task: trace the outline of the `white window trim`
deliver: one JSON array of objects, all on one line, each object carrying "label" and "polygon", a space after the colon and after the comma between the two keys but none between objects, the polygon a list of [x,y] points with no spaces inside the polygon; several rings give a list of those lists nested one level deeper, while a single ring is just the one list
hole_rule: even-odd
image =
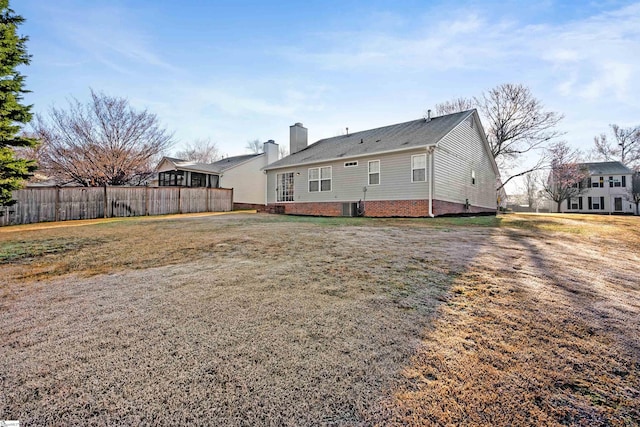
[{"label": "white window trim", "polygon": [[358,161],[352,161],[348,162],[344,162],[344,167],[348,168],[351,167],[357,167],[358,165]]},{"label": "white window trim", "polygon": [[[425,154],[417,154],[411,156],[411,182],[414,183],[425,183],[427,180],[427,155]],[[425,166],[424,168],[413,168],[413,158],[416,157],[424,157],[425,159],[425,163],[424,161]],[[425,179],[421,181],[415,181],[414,178],[414,173],[413,175],[414,170],[420,170],[418,169],[423,169],[425,172],[424,177],[425,175]]]},{"label": "white window trim", "polygon": [[[317,166],[319,167],[308,168],[307,178],[307,192],[309,193],[332,192],[333,188],[333,184],[332,180],[333,180],[332,166]],[[322,182],[323,180],[321,174],[321,169],[329,168],[330,174],[330,178],[329,178],[331,190],[322,190]],[[311,191],[309,188],[309,183],[312,181],[318,181],[318,191]],[[318,180],[313,180],[309,179],[310,171],[314,169],[318,171]]]},{"label": "white window trim", "polygon": [[[378,160],[372,160],[368,161],[367,166],[367,173],[368,171],[367,178],[368,186],[376,185],[380,185],[381,183],[381,162],[378,158]],[[378,173],[377,171],[378,177],[378,183],[376,184],[371,184],[371,180],[370,179],[371,175],[370,168],[370,164],[377,162],[378,164]]]}]

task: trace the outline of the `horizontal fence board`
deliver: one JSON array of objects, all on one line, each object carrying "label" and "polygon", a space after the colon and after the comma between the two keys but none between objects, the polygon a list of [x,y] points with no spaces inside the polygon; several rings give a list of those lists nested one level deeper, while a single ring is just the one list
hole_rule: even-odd
[{"label": "horizontal fence board", "polygon": [[222,212],[231,211],[233,206],[233,189],[156,187],[43,187],[18,190],[13,192],[14,205],[7,207],[0,207],[0,226],[35,223],[39,222],[102,218],[204,212]]}]

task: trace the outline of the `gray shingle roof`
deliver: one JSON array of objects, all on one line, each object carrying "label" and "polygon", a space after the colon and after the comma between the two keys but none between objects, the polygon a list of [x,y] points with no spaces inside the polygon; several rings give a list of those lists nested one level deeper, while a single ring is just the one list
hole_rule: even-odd
[{"label": "gray shingle roof", "polygon": [[222,159],[212,163],[212,166],[218,167],[222,171],[226,170],[260,155],[263,153],[259,153],[257,154],[252,154],[235,156]]},{"label": "gray shingle roof", "polygon": [[212,166],[214,165],[212,164],[198,163],[181,159],[173,158],[164,156],[164,158],[174,164],[175,167],[181,170],[193,171],[194,172],[215,173],[219,174],[221,172],[220,168]]},{"label": "gray shingle roof", "polygon": [[176,168],[189,171],[220,174],[224,171],[252,158],[262,155],[262,153],[257,154],[241,155],[238,156],[228,157],[209,164],[205,163],[198,163],[170,157],[163,157],[167,160],[173,163]]},{"label": "gray shingle roof", "polygon": [[621,162],[617,161],[611,161],[607,162],[599,162],[581,163],[588,167],[591,175],[624,174],[631,174],[634,172],[632,170],[624,166]]},{"label": "gray shingle roof", "polygon": [[458,124],[472,114],[476,110],[471,110],[442,116],[434,117],[429,121],[421,119],[387,126],[319,140],[300,151],[268,165],[265,169],[274,169],[301,164],[305,164],[335,159],[349,158],[389,151],[421,147],[436,144]]}]

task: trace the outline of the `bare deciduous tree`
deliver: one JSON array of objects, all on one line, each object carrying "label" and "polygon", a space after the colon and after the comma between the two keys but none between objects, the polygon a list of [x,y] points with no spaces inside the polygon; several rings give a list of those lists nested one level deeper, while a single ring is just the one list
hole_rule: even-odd
[{"label": "bare deciduous tree", "polygon": [[255,139],[251,141],[248,141],[246,146],[245,147],[246,149],[252,153],[257,154],[262,153],[264,149],[263,143],[259,139]]},{"label": "bare deciduous tree", "polygon": [[594,147],[591,153],[594,159],[608,161],[619,161],[628,167],[636,170],[640,169],[640,126],[625,128],[620,127],[616,124],[611,124],[610,126],[614,137],[614,141],[609,140],[606,134],[602,134],[598,136],[594,137]]},{"label": "bare deciduous tree", "polygon": [[84,186],[138,184],[152,174],[158,156],[172,145],[172,135],[159,125],[157,116],[145,110],[139,111],[134,110],[126,99],[108,96],[91,90],[91,98],[85,105],[73,97],[69,102],[68,109],[51,108],[46,117],[38,116],[33,126],[34,132],[42,143],[42,147],[38,153],[40,166],[47,175],[61,183],[74,182]]},{"label": "bare deciduous tree", "polygon": [[557,212],[560,212],[560,206],[563,201],[577,196],[587,190],[588,186],[585,183],[589,176],[589,170],[579,163],[579,159],[580,155],[579,151],[571,149],[566,142],[562,141],[553,144],[548,148],[550,161],[550,169],[548,175],[542,181],[543,192],[552,200],[557,203]]},{"label": "bare deciduous tree", "polygon": [[460,97],[450,101],[446,101],[442,103],[436,104],[435,108],[435,112],[436,116],[439,116],[473,109],[477,107],[477,105],[474,99]]},{"label": "bare deciduous tree", "polygon": [[280,159],[281,159],[289,155],[289,151],[286,147],[281,145],[278,150],[279,158]]},{"label": "bare deciduous tree", "polygon": [[632,177],[632,181],[631,185],[628,190],[627,196],[627,200],[628,200],[635,204],[636,211],[636,215],[640,215],[639,207],[640,203],[640,172],[635,172]]},{"label": "bare deciduous tree", "polygon": [[[485,121],[487,137],[493,155],[499,167],[504,170],[511,170],[519,165],[522,155],[526,154],[543,147],[545,143],[562,134],[554,128],[564,116],[555,112],[545,111],[540,101],[534,97],[526,86],[519,84],[503,84],[483,94],[476,101],[481,115]],[[513,173],[502,183],[506,184],[511,179],[541,168],[545,162],[539,162],[526,170]]]},{"label": "bare deciduous tree", "polygon": [[539,200],[539,188],[538,184],[539,180],[539,175],[537,171],[533,171],[524,175],[524,192],[529,207],[533,209],[537,209]]},{"label": "bare deciduous tree", "polygon": [[187,143],[182,150],[176,151],[175,156],[177,158],[198,163],[212,163],[220,159],[221,157],[219,150],[215,142],[213,142],[209,139],[198,139],[191,143]]},{"label": "bare deciduous tree", "polygon": [[[490,147],[495,160],[502,174],[509,172],[509,176],[503,176],[499,189],[515,178],[548,166],[548,160],[543,149],[547,142],[563,134],[554,128],[562,119],[564,115],[554,112],[546,111],[540,101],[534,97],[529,88],[521,84],[502,84],[473,99],[465,98],[459,98],[436,106],[438,113],[453,113],[467,110],[471,108],[477,108],[482,120]],[[522,168],[523,155],[539,150],[540,155],[535,164]]]}]

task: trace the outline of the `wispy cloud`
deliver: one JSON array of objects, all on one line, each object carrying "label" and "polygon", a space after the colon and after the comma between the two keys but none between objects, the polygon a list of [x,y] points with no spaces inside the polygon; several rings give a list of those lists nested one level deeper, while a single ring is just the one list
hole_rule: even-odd
[{"label": "wispy cloud", "polygon": [[311,50],[293,47],[283,54],[291,61],[305,61],[323,69],[338,70],[342,69],[359,70],[383,69],[432,70],[443,72],[450,70],[484,70],[517,71],[527,67],[535,69],[544,66],[551,69],[549,74],[562,94],[590,99],[607,94],[623,102],[638,102],[631,97],[631,93],[640,93],[640,42],[640,3],[612,11],[608,11],[582,20],[552,24],[535,25],[509,21],[493,22],[480,11],[474,11],[466,7],[467,14],[459,13],[456,18],[443,21],[431,27],[426,25],[419,30],[412,29],[409,23],[403,29],[386,32],[368,30],[319,34],[328,42],[321,49]]},{"label": "wispy cloud", "polygon": [[135,20],[130,9],[125,10],[114,6],[90,6],[80,11],[75,8],[55,5],[50,7],[49,12],[52,16],[51,22],[59,35],[66,40],[68,48],[73,48],[77,49],[87,56],[118,73],[125,74],[131,74],[130,66],[142,66],[151,67],[171,72],[179,72],[179,68],[164,60],[154,47],[151,37],[140,28],[140,23]]}]

